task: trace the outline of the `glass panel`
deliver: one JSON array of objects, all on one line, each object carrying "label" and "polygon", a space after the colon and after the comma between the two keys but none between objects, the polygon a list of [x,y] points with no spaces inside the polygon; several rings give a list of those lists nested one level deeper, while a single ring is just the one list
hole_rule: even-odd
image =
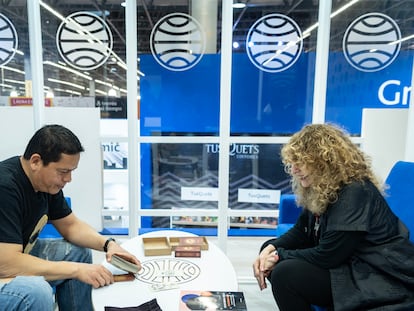
[{"label": "glass panel", "polygon": [[30,55],[29,50],[27,6],[25,1],[6,1],[0,8],[0,106],[6,106],[8,105],[17,106],[30,104],[27,99],[31,95],[30,85],[26,85],[27,76],[31,70],[27,66]]},{"label": "glass panel", "polygon": [[[218,165],[217,153],[211,152],[209,144],[201,144],[185,143],[181,144],[155,143],[153,144],[141,144],[142,160],[141,165],[142,199],[142,208],[147,209],[183,209],[217,209]],[[142,218],[142,228],[157,228],[210,226],[209,222],[217,221],[215,217],[184,216]]]},{"label": "glass panel", "polygon": [[44,83],[46,90],[54,94],[53,106],[71,106],[102,107],[102,117],[126,118],[126,75],[125,52],[125,31],[124,8],[119,1],[98,2],[90,0],[79,2],[55,2],[52,6],[41,1],[42,36],[44,68]]},{"label": "glass panel", "polygon": [[216,0],[202,1],[198,0],[188,1],[178,1],[172,0],[161,3],[156,1],[149,4],[139,1],[138,6],[138,49],[140,56],[140,69],[144,75],[140,81],[140,97],[141,134],[146,136],[157,135],[218,135],[219,107],[220,59],[219,13],[220,1]]},{"label": "glass panel", "polygon": [[[353,134],[360,135],[361,131],[362,112],[363,108],[408,108],[409,92],[411,81],[413,52],[412,51],[412,42],[413,29],[411,13],[414,9],[414,1],[359,1],[332,19],[327,92],[326,120],[342,124]],[[343,2],[336,2],[333,6],[333,13],[343,6]]]},{"label": "glass panel", "polygon": [[104,185],[103,189],[104,193],[103,220],[103,227],[108,228],[127,228],[129,224],[128,209],[129,211],[128,178],[128,164],[127,160],[128,150],[128,143],[115,141],[110,141],[102,142],[104,178]]},{"label": "glass panel", "polygon": [[229,203],[229,208],[236,210],[275,210],[274,217],[232,217],[230,226],[244,228],[261,228],[266,229],[275,227],[277,223],[276,209],[278,209],[280,197],[283,194],[291,192],[290,180],[285,172],[280,157],[280,150],[283,145],[263,144],[232,144],[230,152]]},{"label": "glass panel", "polygon": [[53,106],[62,107],[100,107],[101,113],[101,135],[106,138],[102,141],[103,161],[103,226],[107,228],[127,228],[129,224],[128,210],[129,202],[127,150],[126,135],[127,137],[126,58],[125,17],[125,8],[122,0],[100,1],[82,1],[68,2],[58,1],[51,4],[41,1],[41,10],[44,80],[45,90],[54,94]]},{"label": "glass panel", "polygon": [[[280,150],[283,145],[265,144],[232,144],[230,151],[230,177],[229,181],[231,198],[228,206],[233,209],[261,209],[276,208],[276,200],[272,200],[268,203],[264,201],[260,203],[260,200],[256,201],[252,198],[251,202],[241,200],[240,189],[272,189],[280,191],[281,193],[287,193],[291,191],[290,183],[289,179],[284,171],[284,167],[280,158]],[[267,194],[265,198],[270,198]],[[260,197],[259,193],[257,196]]]},{"label": "glass panel", "polygon": [[318,18],[318,5],[311,1],[299,1],[299,4],[291,1],[270,2],[248,1],[245,9],[234,9],[233,41],[232,109],[231,116],[231,129],[232,135],[288,135],[300,129],[303,123],[311,121],[312,114],[313,80],[315,57],[316,30],[310,31],[310,27],[316,23]]},{"label": "glass panel", "polygon": [[[142,195],[143,209],[176,209],[179,213],[179,209],[217,209],[218,192],[218,171],[219,151],[218,144],[160,144],[145,144],[141,146],[142,157],[141,168]],[[279,156],[281,145],[261,144],[232,144],[230,152],[229,208],[236,210],[274,210],[274,217],[230,217],[230,228],[258,228],[264,229],[275,228],[277,221],[277,211],[280,195],[291,192],[289,179],[285,172]],[[158,217],[142,217],[142,228],[216,228],[218,218],[214,215],[183,215],[178,216]]]}]

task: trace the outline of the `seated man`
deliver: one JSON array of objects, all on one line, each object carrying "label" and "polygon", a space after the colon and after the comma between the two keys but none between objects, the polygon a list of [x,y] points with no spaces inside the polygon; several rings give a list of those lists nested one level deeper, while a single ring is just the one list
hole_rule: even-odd
[{"label": "seated man", "polygon": [[[139,260],[119,246],[113,239],[102,236],[86,223],[77,218],[67,204],[62,189],[72,179],[71,172],[77,168],[83,148],[78,138],[68,129],[59,125],[47,125],[38,130],[30,140],[23,155],[10,158],[0,163],[0,247],[1,251],[0,262],[0,307],[5,310],[39,310],[44,311],[53,310],[53,296],[50,284],[56,286],[57,301],[60,311],[73,310],[93,310],[91,298],[91,289],[114,283],[114,278],[110,271],[100,264],[92,264],[91,249],[105,251],[108,261],[115,253],[140,266]],[[38,233],[48,220],[55,226],[64,239],[44,239],[36,242]]]}]

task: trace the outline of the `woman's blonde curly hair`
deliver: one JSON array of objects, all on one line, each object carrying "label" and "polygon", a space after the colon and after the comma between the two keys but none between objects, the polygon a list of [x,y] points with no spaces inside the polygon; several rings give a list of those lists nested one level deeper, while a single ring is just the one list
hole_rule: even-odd
[{"label": "woman's blonde curly hair", "polygon": [[[371,167],[371,159],[360,150],[359,147],[352,142],[349,136],[344,130],[333,124],[311,124],[303,127],[300,131],[293,135],[289,142],[281,150],[282,159],[286,172],[292,176],[292,187],[293,191],[296,195],[298,204],[314,213],[319,215],[325,212],[329,204],[336,202],[338,198],[338,191],[345,185],[355,181],[371,180],[382,193],[384,191],[380,182],[374,174]],[[302,187],[300,181],[296,179],[292,172],[292,166],[294,164],[306,167],[312,178],[312,182],[310,187]]]}]

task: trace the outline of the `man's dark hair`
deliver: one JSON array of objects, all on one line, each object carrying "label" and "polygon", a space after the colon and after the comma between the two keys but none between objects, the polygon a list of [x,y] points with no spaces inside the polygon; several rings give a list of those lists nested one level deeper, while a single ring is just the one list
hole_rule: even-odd
[{"label": "man's dark hair", "polygon": [[36,153],[40,155],[44,165],[46,166],[51,162],[58,162],[61,158],[62,154],[74,155],[84,151],[84,149],[76,135],[71,131],[63,126],[53,124],[55,125],[46,125],[36,131],[30,140],[23,155],[24,159],[29,160],[32,155]]}]

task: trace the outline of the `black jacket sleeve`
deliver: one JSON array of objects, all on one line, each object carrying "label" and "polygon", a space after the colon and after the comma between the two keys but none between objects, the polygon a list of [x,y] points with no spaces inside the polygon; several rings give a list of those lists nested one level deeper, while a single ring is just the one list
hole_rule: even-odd
[{"label": "black jacket sleeve", "polygon": [[288,249],[300,249],[313,246],[312,241],[309,237],[308,229],[309,213],[305,211],[300,214],[294,226],[280,237],[266,241],[262,246],[260,250],[261,250],[265,247],[270,244],[277,248],[282,247]]},{"label": "black jacket sleeve", "polygon": [[293,227],[279,238],[268,240],[262,245],[261,249],[270,244],[274,246],[278,251],[280,260],[293,259],[303,259],[322,268],[328,269],[339,266],[349,258],[364,237],[367,232],[354,230],[347,231],[343,230],[329,230],[324,232],[323,237],[317,241],[314,237],[314,217],[310,212],[305,210],[301,214]]},{"label": "black jacket sleeve", "polygon": [[325,233],[325,237],[321,240],[319,245],[310,248],[302,249],[286,249],[282,247],[278,248],[279,258],[283,260],[295,258],[302,259],[322,268],[328,269],[336,267],[348,260],[363,238],[366,233],[361,231],[330,231]]}]

